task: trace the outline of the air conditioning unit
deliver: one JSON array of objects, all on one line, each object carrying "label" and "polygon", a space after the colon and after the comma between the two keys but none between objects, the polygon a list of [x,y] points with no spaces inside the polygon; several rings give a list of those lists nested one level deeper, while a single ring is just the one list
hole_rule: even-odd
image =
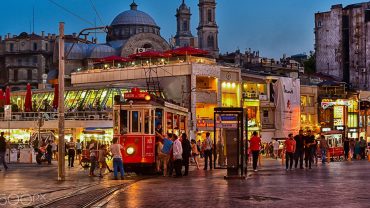
[{"label": "air conditioning unit", "polygon": [[145,52],[147,50],[144,48],[137,48],[136,52],[139,53]]}]

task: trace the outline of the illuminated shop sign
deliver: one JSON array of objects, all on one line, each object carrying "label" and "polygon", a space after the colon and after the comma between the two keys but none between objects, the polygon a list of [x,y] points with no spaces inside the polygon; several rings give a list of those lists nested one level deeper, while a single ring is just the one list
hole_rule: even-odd
[{"label": "illuminated shop sign", "polygon": [[339,130],[344,130],[344,127],[342,126],[336,126],[336,129]]},{"label": "illuminated shop sign", "polygon": [[322,132],[327,132],[331,131],[331,128],[322,128]]},{"label": "illuminated shop sign", "polygon": [[321,107],[324,109],[326,109],[332,106],[350,106],[352,102],[351,100],[345,100],[339,99],[335,101],[322,101],[321,103]]}]

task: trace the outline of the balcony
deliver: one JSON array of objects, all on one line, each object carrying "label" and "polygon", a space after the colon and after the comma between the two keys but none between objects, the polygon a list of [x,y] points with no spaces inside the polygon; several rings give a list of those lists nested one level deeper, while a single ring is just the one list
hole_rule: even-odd
[{"label": "balcony", "polygon": [[217,95],[216,91],[210,90],[197,90],[196,93],[196,102],[198,103],[215,104],[217,103]]}]

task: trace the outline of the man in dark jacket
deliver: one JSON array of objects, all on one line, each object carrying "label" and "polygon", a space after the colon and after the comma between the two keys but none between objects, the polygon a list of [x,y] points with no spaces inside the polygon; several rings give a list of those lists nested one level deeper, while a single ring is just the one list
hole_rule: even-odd
[{"label": "man in dark jacket", "polygon": [[183,160],[183,164],[185,167],[184,177],[188,175],[189,165],[189,159],[191,155],[191,146],[190,142],[185,133],[183,133],[182,136],[182,147],[183,151],[182,156]]},{"label": "man in dark jacket", "polygon": [[6,145],[7,147],[6,141],[4,136],[4,132],[1,132],[0,135],[0,163],[2,163],[6,171],[8,168],[8,167],[5,160],[6,150]]},{"label": "man in dark jacket", "polygon": [[299,159],[300,169],[303,169],[303,165],[304,147],[304,142],[305,138],[303,134],[303,130],[300,130],[298,135],[295,136],[294,139],[296,141],[296,145],[295,158],[295,168],[299,167],[298,166],[298,161]]}]

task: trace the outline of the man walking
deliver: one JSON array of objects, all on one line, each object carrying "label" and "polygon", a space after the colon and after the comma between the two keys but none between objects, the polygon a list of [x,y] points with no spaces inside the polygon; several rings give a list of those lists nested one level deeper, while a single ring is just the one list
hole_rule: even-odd
[{"label": "man walking", "polygon": [[295,168],[299,167],[298,166],[298,160],[299,162],[300,169],[303,169],[303,165],[304,149],[304,142],[305,138],[303,134],[303,130],[300,130],[298,135],[295,136],[294,139],[296,143],[296,149],[294,157],[295,155]]},{"label": "man walking", "polygon": [[[328,142],[323,134],[322,136],[321,134],[320,140],[320,144],[319,146],[321,151],[321,155],[322,163],[324,164],[326,161],[326,155],[328,147],[329,147]],[[330,158],[329,159],[330,161]]]},{"label": "man walking", "polygon": [[273,150],[273,154],[275,159],[277,159],[279,154],[278,155],[279,151],[279,143],[276,139],[272,139],[273,141],[272,140]]},{"label": "man walking", "polygon": [[181,177],[182,175],[181,171],[182,163],[182,156],[183,152],[182,145],[177,135],[175,134],[173,134],[174,139],[173,150],[173,156],[175,169],[176,175],[176,177]]},{"label": "man walking", "polygon": [[189,161],[191,154],[191,145],[189,139],[187,137],[186,133],[183,133],[182,136],[182,147],[183,151],[182,156],[183,160],[183,164],[185,167],[184,177],[188,175],[189,165]]},{"label": "man walking", "polygon": [[292,170],[294,154],[296,150],[296,142],[293,137],[293,134],[290,133],[288,136],[288,139],[286,139],[285,144],[286,159],[286,170]]},{"label": "man walking", "polygon": [[256,131],[255,132],[254,130],[253,135],[250,140],[250,150],[252,151],[253,161],[253,169],[256,173],[257,171],[257,163],[261,146],[261,140]]},{"label": "man walking", "polygon": [[365,158],[366,146],[366,142],[363,137],[362,135],[360,138],[360,151],[361,159],[364,160]]},{"label": "man walking", "polygon": [[316,142],[315,141],[314,135],[311,134],[311,130],[308,130],[307,134],[308,134],[305,140],[305,165],[307,169],[307,166],[310,170],[311,169],[311,165],[313,162],[313,146],[314,146]]},{"label": "man walking", "polygon": [[213,143],[210,137],[210,133],[208,131],[206,134],[206,139],[204,145],[204,153],[205,161],[204,170],[207,170],[208,166],[208,160],[209,162],[210,170],[212,170],[212,151]]},{"label": "man walking", "polygon": [[4,132],[1,132],[0,135],[0,163],[2,163],[6,171],[8,168],[8,167],[5,160],[6,150],[6,146],[7,146],[5,137],[4,136]]},{"label": "man walking", "polygon": [[112,154],[113,160],[114,175],[114,179],[117,180],[118,170],[119,169],[122,181],[124,178],[124,169],[123,165],[122,156],[121,150],[123,149],[122,145],[117,141],[119,141],[117,137],[114,137],[113,140],[113,144],[110,146],[110,150]]}]

